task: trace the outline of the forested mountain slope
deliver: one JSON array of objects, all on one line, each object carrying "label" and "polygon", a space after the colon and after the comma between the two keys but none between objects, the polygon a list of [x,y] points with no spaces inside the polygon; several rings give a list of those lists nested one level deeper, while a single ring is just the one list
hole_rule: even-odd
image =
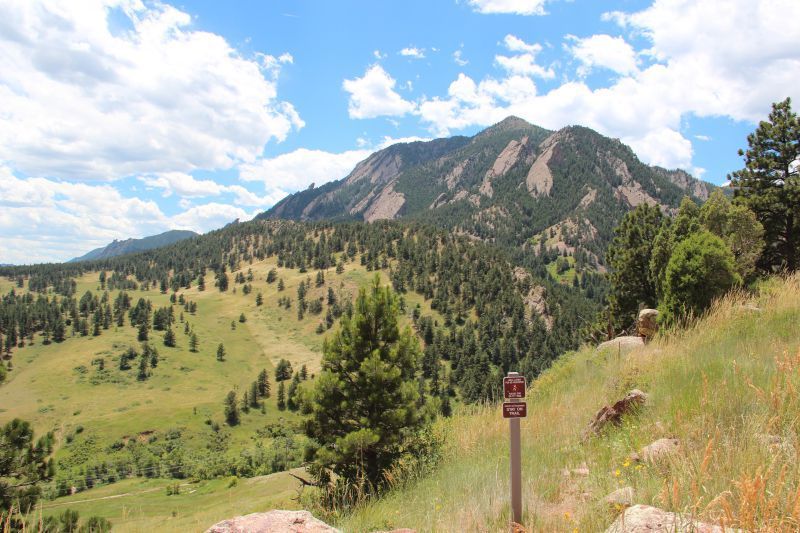
[{"label": "forested mountain slope", "polygon": [[160,234],[139,239],[128,239],[120,241],[116,240],[104,247],[98,248],[78,257],[71,259],[70,262],[84,261],[101,259],[149,250],[155,248],[166,246],[185,239],[200,235],[192,231],[182,230],[172,230]]},{"label": "forested mountain slope", "polygon": [[[532,125],[516,117],[510,117],[470,138],[461,137],[394,145],[375,153],[360,164],[345,179],[289,196],[259,217],[306,220],[335,219],[375,220],[406,218],[429,222],[511,248],[534,247],[539,243],[602,265],[604,250],[611,238],[613,228],[627,211],[642,203],[658,204],[669,210],[677,207],[685,194],[703,201],[708,196],[710,185],[695,179],[681,170],[670,171],[641,163],[631,149],[617,140],[604,137],[586,127],[574,126],[553,132]],[[529,257],[527,263],[532,266],[536,262]]]}]

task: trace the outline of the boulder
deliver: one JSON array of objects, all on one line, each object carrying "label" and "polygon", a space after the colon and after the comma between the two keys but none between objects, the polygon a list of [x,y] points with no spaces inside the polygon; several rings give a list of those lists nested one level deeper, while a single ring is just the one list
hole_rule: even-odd
[{"label": "boulder", "polygon": [[608,341],[603,342],[597,346],[597,351],[611,350],[615,352],[628,352],[640,347],[644,346],[644,340],[638,336],[620,336]]},{"label": "boulder", "polygon": [[613,507],[628,507],[633,505],[634,495],[634,488],[627,486],[618,489],[607,495],[604,499],[604,501]]},{"label": "boulder", "polygon": [[617,518],[606,531],[606,533],[705,533],[724,533],[736,531],[728,528],[723,529],[722,527],[693,520],[689,517],[666,511],[654,507],[643,505],[635,505],[628,508],[621,514]]},{"label": "boulder", "polygon": [[304,510],[299,511],[275,510],[269,512],[248,514],[219,522],[208,529],[205,533],[340,533],[338,530],[313,517],[309,512]]},{"label": "boulder", "polygon": [[585,438],[601,432],[608,424],[618,425],[621,423],[622,417],[632,412],[645,403],[647,399],[647,395],[643,392],[637,389],[633,389],[622,399],[618,401],[611,406],[605,406],[601,408],[590,423],[584,434]]},{"label": "boulder", "polygon": [[638,455],[638,459],[647,462],[657,462],[666,458],[679,451],[680,449],[680,443],[679,439],[673,438],[661,438],[646,446],[641,449]]},{"label": "boulder", "polygon": [[659,311],[652,309],[642,309],[639,313],[637,323],[637,329],[639,336],[643,338],[646,343],[648,341],[654,337],[658,330],[657,319],[659,315]]}]

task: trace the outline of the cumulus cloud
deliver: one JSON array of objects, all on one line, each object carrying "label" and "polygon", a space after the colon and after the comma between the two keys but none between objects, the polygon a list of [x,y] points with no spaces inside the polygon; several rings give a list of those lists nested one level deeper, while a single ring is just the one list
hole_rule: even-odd
[{"label": "cumulus cloud", "polygon": [[349,117],[357,119],[374,118],[380,116],[401,116],[414,111],[415,107],[414,103],[403,99],[394,89],[397,81],[389,75],[380,65],[372,65],[361,78],[345,79],[343,83],[344,90],[350,94],[348,107]]},{"label": "cumulus cloud", "polygon": [[464,66],[468,64],[469,62],[470,61],[464,59],[463,56],[463,52],[460,48],[459,50],[456,50],[453,54],[453,59],[456,64],[460,66]]},{"label": "cumulus cloud", "polygon": [[631,74],[637,72],[637,59],[635,50],[621,37],[613,37],[609,35],[601,34],[583,38],[567,36],[573,43],[565,47],[581,64],[579,75],[587,75],[594,67],[607,68],[619,74]]},{"label": "cumulus cloud", "polygon": [[[3,245],[0,249],[0,263],[24,263],[62,261],[82,254],[91,249],[106,245],[112,240],[146,236],[172,229],[189,229],[202,233],[218,228],[235,219],[248,220],[261,210],[246,211],[237,205],[259,207],[266,202],[242,187],[232,186],[230,193],[243,195],[236,206],[213,202],[193,207],[186,202],[180,206],[185,210],[173,216],[167,216],[155,202],[134,197],[125,196],[115,187],[109,184],[76,183],[46,178],[19,178],[6,166],[0,163],[0,233],[3,237]],[[275,198],[268,198],[268,206],[275,202]],[[254,197],[248,202],[248,193]]]},{"label": "cumulus cloud", "polygon": [[164,189],[164,196],[170,196],[173,192],[184,198],[189,198],[213,196],[221,194],[225,188],[213,180],[199,180],[188,174],[181,172],[165,172],[155,176],[146,176],[139,178],[146,186],[150,187]]},{"label": "cumulus cloud", "polygon": [[522,52],[512,56],[496,55],[495,58],[496,63],[512,75],[533,76],[547,79],[555,78],[555,72],[550,68],[545,68],[536,63],[536,54],[542,50],[542,46],[537,43],[530,44],[513,35],[509,34],[504,38],[504,44],[507,49],[512,52]]},{"label": "cumulus cloud", "polygon": [[[800,3],[792,0],[731,0],[724,10],[713,0],[656,0],[652,6],[636,13],[605,14],[604,19],[618,23],[628,32],[649,41],[650,47],[639,52],[648,56],[648,66],[639,68],[636,62],[637,54],[623,38],[608,36],[567,39],[567,44],[585,68],[609,68],[621,75],[604,87],[590,87],[583,81],[568,81],[545,93],[538,93],[529,73],[509,69],[508,77],[498,80],[486,78],[478,82],[462,74],[449,86],[447,95],[426,100],[419,105],[419,115],[437,135],[467,127],[489,125],[510,114],[518,115],[534,123],[553,129],[572,124],[586,125],[630,144],[646,162],[698,171],[692,164],[692,144],[681,133],[681,120],[690,115],[701,117],[720,116],[755,122],[768,114],[770,103],[790,96],[800,98],[800,32],[773,30],[786,25],[783,21],[800,19]],[[515,39],[506,39],[505,46],[523,48]]]},{"label": "cumulus cloud", "polygon": [[402,56],[409,57],[415,59],[421,59],[425,58],[424,49],[420,49],[415,47],[407,47],[402,49],[399,53]]},{"label": "cumulus cloud", "polygon": [[[70,179],[110,179],[137,174],[229,168],[241,161],[254,161],[268,141],[280,141],[304,124],[291,103],[278,99],[276,80],[280,69],[294,60],[289,54],[245,58],[218,35],[193,29],[190,15],[166,4],[119,0],[100,0],[65,4],[48,0],[0,2],[0,99],[3,103],[3,126],[0,130],[0,157],[25,174]],[[123,19],[130,27],[122,30],[110,24],[113,18]]]},{"label": "cumulus cloud", "polygon": [[506,14],[529,15],[546,15],[544,7],[547,0],[469,0],[469,3],[476,12],[487,14]]},{"label": "cumulus cloud", "polygon": [[278,195],[305,189],[312,183],[318,185],[341,178],[347,175],[357,163],[367,157],[372,152],[367,149],[353,150],[337,153],[302,148],[271,158],[264,158],[252,163],[244,164],[239,167],[239,174],[241,179],[247,181],[259,181],[263,183],[267,191],[274,191]]}]

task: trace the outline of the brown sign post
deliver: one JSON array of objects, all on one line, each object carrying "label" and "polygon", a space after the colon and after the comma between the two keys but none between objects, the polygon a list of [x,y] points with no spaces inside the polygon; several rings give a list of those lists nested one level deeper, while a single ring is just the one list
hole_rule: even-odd
[{"label": "brown sign post", "polygon": [[520,419],[527,416],[527,403],[520,400],[525,398],[526,386],[526,379],[516,372],[509,372],[507,377],[503,378],[504,399],[509,400],[517,400],[503,402],[503,417],[509,419],[510,429],[510,463],[512,521],[520,525],[522,520],[521,473],[521,452]]}]

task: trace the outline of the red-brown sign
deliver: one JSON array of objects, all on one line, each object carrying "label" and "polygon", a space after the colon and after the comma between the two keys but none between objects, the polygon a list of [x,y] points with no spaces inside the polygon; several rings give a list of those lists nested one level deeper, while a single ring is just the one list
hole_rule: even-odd
[{"label": "red-brown sign", "polygon": [[512,376],[510,377],[504,377],[503,379],[504,399],[521,399],[525,398],[526,386],[526,381],[524,376]]},{"label": "red-brown sign", "polygon": [[527,402],[503,402],[503,418],[523,418],[527,416]]}]

